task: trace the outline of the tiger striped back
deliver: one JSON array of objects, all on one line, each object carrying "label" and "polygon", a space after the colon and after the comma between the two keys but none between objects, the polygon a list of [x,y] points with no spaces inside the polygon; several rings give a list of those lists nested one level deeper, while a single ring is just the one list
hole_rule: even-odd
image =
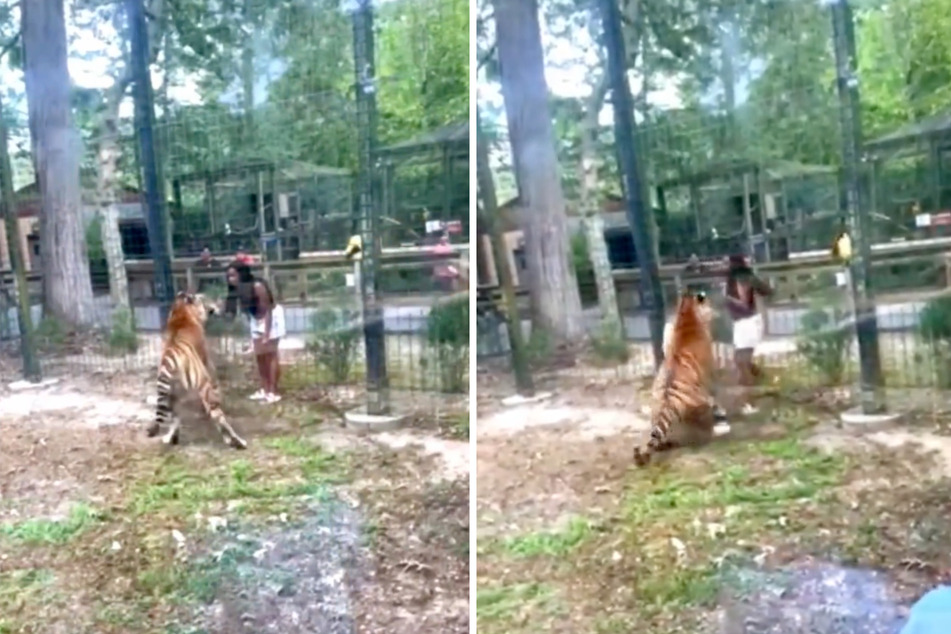
[{"label": "tiger striped back", "polygon": [[703,293],[689,293],[681,296],[665,350],[665,359],[654,381],[651,397],[651,414],[649,439],[643,447],[634,447],[634,461],[639,466],[646,466],[654,453],[682,445],[704,442],[712,436],[714,426],[721,416],[711,397],[710,386],[714,364],[714,354],[711,327],[714,313]]},{"label": "tiger striped back", "polygon": [[228,423],[220,406],[220,395],[214,378],[208,353],[205,328],[208,316],[216,312],[216,306],[200,294],[180,292],[176,297],[171,308],[166,328],[166,335],[156,381],[158,395],[155,418],[147,429],[147,436],[152,437],[158,434],[163,425],[169,425],[169,430],[162,440],[167,444],[177,444],[181,424],[174,410],[179,388],[182,392],[197,393],[205,413],[218,427],[226,443],[234,448],[245,449],[247,444]]}]

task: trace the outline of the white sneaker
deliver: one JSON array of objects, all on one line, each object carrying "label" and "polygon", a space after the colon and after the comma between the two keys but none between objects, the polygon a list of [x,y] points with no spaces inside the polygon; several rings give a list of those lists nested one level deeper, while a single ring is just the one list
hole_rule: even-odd
[{"label": "white sneaker", "polygon": [[271,404],[276,403],[280,401],[282,397],[280,395],[273,393],[268,393],[264,399],[266,403]]},{"label": "white sneaker", "polygon": [[760,411],[749,403],[745,403],[740,412],[744,415],[750,415],[758,413]]},{"label": "white sneaker", "polygon": [[259,389],[259,390],[249,396],[249,400],[259,401],[267,399],[268,395],[263,389]]}]

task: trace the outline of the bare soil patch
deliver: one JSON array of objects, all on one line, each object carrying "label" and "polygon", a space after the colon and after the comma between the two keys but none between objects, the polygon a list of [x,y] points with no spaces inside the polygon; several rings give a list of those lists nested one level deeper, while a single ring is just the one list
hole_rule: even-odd
[{"label": "bare soil patch", "polygon": [[701,449],[675,451],[643,471],[632,466],[631,451],[648,426],[640,408],[646,403],[643,386],[631,381],[549,381],[541,384],[555,393],[551,400],[507,411],[498,404],[499,391],[480,390],[478,441],[478,619],[480,632],[617,632],[779,634],[802,632],[875,634],[896,631],[911,601],[951,572],[951,526],[941,519],[951,506],[948,470],[949,439],[916,425],[859,436],[836,426],[832,401],[793,403],[775,390],[760,400],[761,414],[747,419],[733,417],[732,434]]},{"label": "bare soil patch", "polygon": [[342,431],[333,395],[309,393],[297,386],[279,405],[269,407],[248,401],[247,369],[218,368],[226,387],[225,412],[251,445],[245,453],[225,448],[217,432],[202,420],[186,415],[181,446],[168,448],[144,436],[144,423],[153,413],[145,398],[153,392],[151,371],[66,379],[40,391],[0,392],[0,633],[129,634],[137,632],[282,632],[419,632],[468,632],[468,477],[465,435],[459,432],[464,415],[446,408],[451,424],[422,422],[408,431],[382,438],[358,436]]}]

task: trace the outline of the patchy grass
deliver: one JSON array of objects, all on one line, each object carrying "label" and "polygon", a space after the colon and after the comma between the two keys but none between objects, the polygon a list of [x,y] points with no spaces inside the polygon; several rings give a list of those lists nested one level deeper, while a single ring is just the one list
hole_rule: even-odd
[{"label": "patchy grass", "polygon": [[95,608],[75,611],[73,631],[105,634],[160,631],[168,623],[185,622],[191,606],[212,601],[224,581],[233,577],[240,565],[252,559],[256,545],[247,539],[218,552],[203,554],[207,540],[234,527],[293,522],[310,505],[321,500],[331,486],[348,482],[351,472],[350,455],[324,451],[315,441],[299,434],[260,439],[247,453],[237,454],[209,448],[178,448],[165,452],[148,452],[130,459],[102,456],[108,471],[98,478],[103,481],[120,480],[120,485],[102,493],[109,499],[107,512],[85,504],[77,504],[61,519],[34,518],[0,523],[0,545],[8,546],[0,577],[0,632],[47,632],[48,623],[69,614],[69,602],[57,599],[65,596]]},{"label": "patchy grass", "polygon": [[[802,418],[788,413],[775,416],[784,432],[780,437],[745,437],[741,428],[731,441],[718,442],[697,451],[676,452],[645,470],[629,469],[623,477],[623,491],[610,502],[578,509],[572,519],[531,531],[520,530],[479,540],[478,605],[479,633],[578,632],[704,633],[717,631],[714,616],[722,598],[729,570],[746,566],[779,565],[811,556],[862,566],[888,569],[906,565],[908,561],[927,562],[901,578],[902,588],[919,590],[951,566],[951,527],[939,517],[951,502],[951,491],[944,480],[921,478],[931,459],[909,449],[885,449],[855,438],[845,452],[818,448]],[[561,480],[582,493],[594,486],[584,481],[582,471],[597,469],[580,458],[567,463]],[[480,489],[480,502],[491,508],[493,492]],[[518,527],[527,523],[502,519],[492,523]],[[532,445],[522,450],[542,454],[546,448]]]},{"label": "patchy grass", "polygon": [[104,514],[85,504],[76,504],[70,510],[68,515],[61,519],[29,519],[18,522],[6,522],[0,525],[0,540],[4,539],[29,546],[42,545],[63,545],[106,518]]}]

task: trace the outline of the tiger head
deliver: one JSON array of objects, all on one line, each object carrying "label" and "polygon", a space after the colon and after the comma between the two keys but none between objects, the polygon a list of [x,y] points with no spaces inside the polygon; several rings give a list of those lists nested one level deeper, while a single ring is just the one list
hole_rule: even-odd
[{"label": "tiger head", "polygon": [[715,312],[705,293],[701,292],[686,292],[681,295],[675,317],[670,330],[669,350],[673,353],[677,350],[696,345],[709,345],[711,338],[711,325],[715,316]]},{"label": "tiger head", "polygon": [[203,294],[183,291],[177,293],[169,312],[168,325],[168,330],[176,330],[189,325],[196,325],[204,326],[209,316],[219,312],[215,303]]},{"label": "tiger head", "polygon": [[687,312],[693,313],[700,322],[708,326],[711,324],[715,316],[715,312],[704,291],[688,292],[681,296],[680,304],[678,308],[678,315]]}]

